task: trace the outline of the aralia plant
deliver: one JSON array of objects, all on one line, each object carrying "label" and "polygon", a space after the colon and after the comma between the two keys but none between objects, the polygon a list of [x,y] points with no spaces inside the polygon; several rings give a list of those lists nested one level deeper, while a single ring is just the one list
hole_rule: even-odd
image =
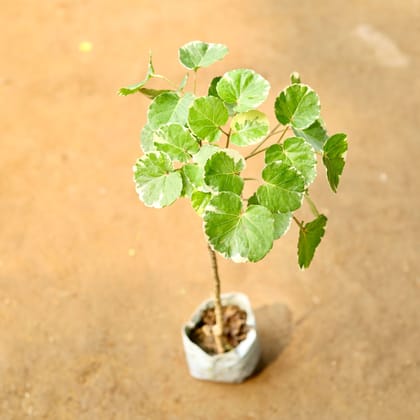
[{"label": "aralia plant", "polygon": [[[316,177],[317,158],[322,159],[330,187],[335,193],[344,167],[347,148],[346,134],[328,135],[320,113],[320,102],[317,93],[306,84],[302,83],[297,73],[292,73],[290,85],[280,92],[274,101],[274,113],[277,123],[270,129],[269,118],[257,108],[268,98],[270,83],[252,69],[234,69],[212,79],[206,96],[196,96],[197,71],[224,58],[228,51],[226,45],[194,41],[186,44],[179,49],[179,61],[189,71],[179,85],[156,73],[150,55],[147,73],[143,81],[120,89],[119,93],[124,96],[140,92],[152,100],[147,113],[147,123],[141,132],[141,144],[144,154],[134,164],[134,180],[139,198],[146,206],[160,208],[168,206],[181,197],[190,198],[193,209],[202,218],[214,273],[216,322],[213,332],[219,354],[224,352],[220,282],[215,251],[234,262],[256,262],[264,258],[273,246],[273,242],[286,234],[293,219],[299,230],[297,251],[299,268],[308,268],[325,231],[327,217],[319,213],[309,194],[309,188]],[[243,196],[245,182],[258,180],[242,176],[247,160],[264,156],[264,167],[260,176],[261,182],[247,198]],[[306,201],[315,217],[306,223],[293,215]],[[156,78],[165,80],[169,87],[162,90],[146,87],[149,81]],[[247,154],[242,154],[237,150],[247,146]],[[188,83],[190,73],[194,82]],[[192,85],[192,91],[187,90],[187,85]]]}]

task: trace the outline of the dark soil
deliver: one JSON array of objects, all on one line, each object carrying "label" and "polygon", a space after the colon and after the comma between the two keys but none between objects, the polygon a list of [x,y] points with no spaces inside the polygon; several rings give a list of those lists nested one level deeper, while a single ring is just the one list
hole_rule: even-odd
[{"label": "dark soil", "polygon": [[[223,336],[222,338],[225,352],[230,351],[246,338],[249,329],[246,323],[247,316],[246,312],[235,305],[230,305],[226,306],[223,306]],[[190,339],[206,352],[212,355],[217,354],[217,350],[212,328],[216,322],[215,312],[214,308],[209,308],[203,312],[201,320],[190,333]]]}]

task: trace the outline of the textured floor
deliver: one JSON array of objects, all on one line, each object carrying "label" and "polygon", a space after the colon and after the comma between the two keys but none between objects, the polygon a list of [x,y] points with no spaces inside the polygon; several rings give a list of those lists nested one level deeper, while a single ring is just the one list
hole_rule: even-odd
[{"label": "textured floor", "polygon": [[[43,2],[2,0],[0,58],[1,133],[0,182],[0,420],[42,419],[121,420],[154,419],[269,419],[412,420],[420,418],[420,363],[419,182],[420,52],[420,4],[419,0],[287,1],[191,1],[67,0]],[[184,200],[165,210],[146,209],[136,198],[130,169],[139,152],[138,133],[144,122],[148,100],[139,96],[117,97],[116,89],[144,75],[149,48],[153,50],[156,70],[178,81],[184,74],[177,62],[177,48],[192,39],[226,43],[231,51],[227,59],[198,75],[205,87],[212,76],[237,67],[253,67],[272,83],[271,103],[294,69],[320,93],[323,114],[330,132],[345,131],[349,136],[348,165],[337,196],[331,193],[323,175],[313,189],[314,200],[329,217],[328,231],[310,270],[300,273],[295,260],[297,232],[293,228],[264,261],[254,266],[220,261],[224,291],[238,290],[248,294],[255,308],[263,346],[265,369],[246,383],[234,386],[198,382],[188,376],[182,352],[180,327],[197,305],[211,293],[210,265],[199,219]],[[91,42],[91,51],[80,51],[81,42]],[[270,102],[263,108],[273,118]]]}]

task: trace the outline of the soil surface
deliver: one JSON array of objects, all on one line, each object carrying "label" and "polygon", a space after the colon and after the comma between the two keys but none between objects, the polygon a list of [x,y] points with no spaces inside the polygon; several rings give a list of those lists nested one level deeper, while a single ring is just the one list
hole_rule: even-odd
[{"label": "soil surface", "polygon": [[[220,419],[415,420],[420,414],[420,258],[419,128],[420,120],[420,1],[416,0],[222,1],[53,0],[49,1],[3,0],[1,4],[0,73],[1,114],[0,193],[0,420],[46,419],[57,420]],[[299,271],[296,260],[297,230],[293,227],[262,263],[236,264],[219,259],[223,292],[240,291],[249,295],[256,313],[263,354],[263,370],[242,385],[225,385],[196,381],[188,375],[181,342],[181,327],[201,301],[212,295],[211,267],[200,221],[185,199],[164,210],[147,209],[136,197],[132,180],[132,164],[140,154],[139,137],[149,100],[140,96],[117,97],[117,88],[140,80],[146,71],[149,48],[153,50],[156,70],[179,82],[185,73],[177,61],[177,47],[195,39],[226,43],[231,51],[225,60],[198,74],[199,93],[205,93],[211,77],[233,68],[253,68],[272,82],[270,97],[263,109],[275,122],[271,103],[295,70],[321,95],[322,114],[331,133],[343,131],[349,134],[348,163],[337,195],[330,192],[323,169],[311,193],[319,208],[329,217],[326,235],[309,270]],[[249,162],[249,172],[259,165]]]},{"label": "soil surface", "polygon": [[[248,330],[246,323],[247,317],[247,313],[235,305],[222,306],[223,320],[223,330],[222,343],[225,351],[230,351],[246,338]],[[200,346],[203,350],[212,355],[217,354],[217,347],[212,328],[216,323],[216,316],[214,308],[209,308],[204,311],[199,322],[191,331],[189,336],[193,342]]]}]

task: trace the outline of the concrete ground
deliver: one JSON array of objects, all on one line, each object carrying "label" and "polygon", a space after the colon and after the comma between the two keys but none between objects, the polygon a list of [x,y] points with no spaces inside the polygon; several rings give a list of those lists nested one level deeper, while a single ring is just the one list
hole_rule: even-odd
[{"label": "concrete ground", "polygon": [[[69,0],[44,1],[2,0],[0,58],[1,133],[0,142],[0,420],[42,419],[121,420],[153,419],[349,419],[414,420],[420,417],[419,208],[420,2],[416,0],[229,1]],[[317,204],[329,217],[328,231],[309,271],[299,272],[296,261],[296,229],[292,228],[262,263],[241,265],[219,260],[224,291],[238,290],[248,294],[255,308],[263,347],[264,370],[242,385],[225,385],[195,381],[187,373],[180,337],[181,325],[212,289],[210,266],[200,221],[184,199],[164,210],[147,209],[137,200],[132,181],[132,164],[140,154],[138,137],[149,101],[141,96],[117,97],[117,89],[144,76],[149,48],[154,52],[156,70],[178,81],[185,74],[177,62],[177,47],[193,39],[226,43],[231,51],[225,60],[198,74],[202,94],[212,76],[236,67],[252,67],[273,84],[269,101],[263,108],[274,122],[271,102],[288,81],[289,72],[296,70],[320,93],[323,115],[330,132],[347,131],[350,145],[347,167],[337,196],[331,193],[322,173],[312,192]]]}]

